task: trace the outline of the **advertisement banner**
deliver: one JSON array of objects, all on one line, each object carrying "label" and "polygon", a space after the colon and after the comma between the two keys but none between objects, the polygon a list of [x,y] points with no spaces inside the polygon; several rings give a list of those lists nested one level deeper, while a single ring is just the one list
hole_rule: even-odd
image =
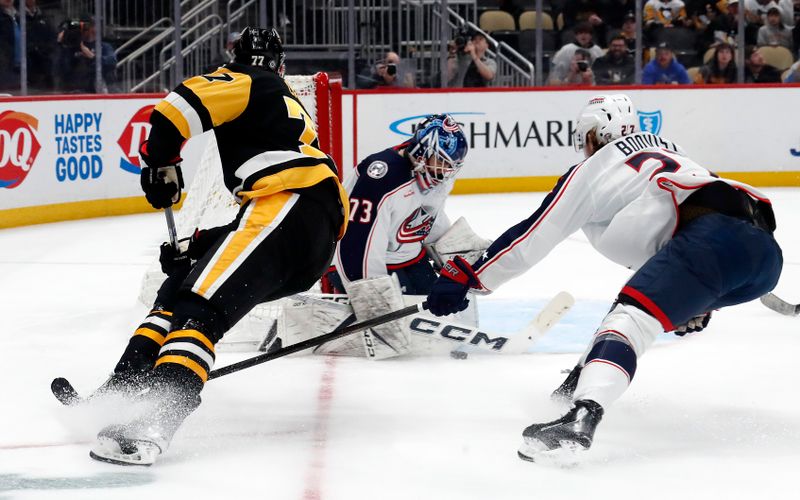
[{"label": "advertisement banner", "polygon": [[[448,112],[462,124],[471,148],[459,179],[517,179],[507,184],[512,188],[523,178],[559,176],[584,157],[573,148],[574,122],[581,108],[599,90],[539,90],[469,91],[460,89],[446,93],[437,91],[418,93],[360,93],[353,95],[355,116],[353,131],[356,140],[351,147],[357,159],[408,139],[413,132],[413,128],[426,114]],[[680,145],[694,159],[711,170],[759,178],[761,186],[771,181],[757,173],[778,172],[784,175],[771,175],[775,185],[783,185],[791,178],[794,185],[800,185],[796,172],[800,170],[800,130],[794,115],[800,104],[800,93],[797,88],[776,87],[762,88],[752,87],[726,89],[696,87],[692,88],[631,89],[626,91],[637,106],[641,128],[663,136]]]},{"label": "advertisement banner", "polygon": [[[128,97],[118,96],[104,96],[100,99],[90,97],[10,100],[0,102],[0,210],[3,216],[2,226],[16,225],[15,220],[41,222],[63,218],[56,215],[50,216],[47,212],[69,211],[75,207],[86,216],[108,213],[128,213],[146,210],[139,179],[140,167],[138,149],[149,133],[149,115],[161,96]],[[182,152],[185,166],[198,164],[206,139],[201,137],[190,140]],[[189,182],[194,168],[183,168]]]}]

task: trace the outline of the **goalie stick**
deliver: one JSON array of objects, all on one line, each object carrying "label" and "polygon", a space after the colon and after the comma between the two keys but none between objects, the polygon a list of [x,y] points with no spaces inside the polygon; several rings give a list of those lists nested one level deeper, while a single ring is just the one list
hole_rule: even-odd
[{"label": "goalie stick", "polygon": [[[504,354],[524,354],[549,331],[571,308],[574,304],[575,300],[567,291],[561,291],[552,298],[530,323],[520,332],[511,336],[509,344],[500,352]],[[465,345],[461,345],[451,353],[452,357],[462,359],[470,351],[475,352],[474,348],[470,349]]]},{"label": "goalie stick", "polygon": [[[208,378],[210,380],[301,351],[334,340],[352,333],[367,329],[417,313],[427,308],[427,302],[422,302],[355,324],[355,314],[351,315],[333,331],[327,334],[312,338],[278,350],[258,355],[230,365],[211,371]],[[57,399],[66,406],[70,406],[89,400],[80,396],[69,381],[65,378],[60,377],[53,380],[51,384],[51,390]]]},{"label": "goalie stick", "polygon": [[789,316],[798,316],[800,313],[800,304],[792,304],[782,299],[771,293],[768,293],[760,298],[760,302],[768,308],[781,314]]}]

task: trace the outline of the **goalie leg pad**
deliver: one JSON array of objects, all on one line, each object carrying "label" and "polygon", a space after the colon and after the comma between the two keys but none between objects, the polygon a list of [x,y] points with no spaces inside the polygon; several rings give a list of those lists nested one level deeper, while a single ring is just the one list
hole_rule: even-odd
[{"label": "goalie leg pad", "polygon": [[[367,320],[403,308],[404,304],[401,288],[396,276],[392,275],[360,280],[350,283],[348,289],[351,305],[359,321]],[[362,335],[364,349],[367,357],[371,359],[384,359],[408,353],[410,346],[410,336],[407,319],[402,319],[375,327],[366,331]]]},{"label": "goalie leg pad", "polygon": [[650,346],[658,334],[663,330],[658,320],[635,306],[618,303],[606,316],[596,334],[587,356],[572,400],[589,399],[598,402],[601,406],[606,407],[622,395],[630,383],[636,371],[637,361]]}]

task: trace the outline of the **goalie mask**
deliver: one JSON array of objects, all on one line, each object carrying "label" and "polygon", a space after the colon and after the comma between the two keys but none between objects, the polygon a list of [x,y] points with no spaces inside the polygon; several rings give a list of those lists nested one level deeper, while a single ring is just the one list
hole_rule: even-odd
[{"label": "goalie mask", "polygon": [[264,29],[247,27],[241,33],[240,38],[236,41],[232,50],[234,55],[233,62],[258,67],[274,72],[283,78],[285,69],[285,54],[279,34],[275,29]]},{"label": "goalie mask", "polygon": [[413,173],[421,190],[425,192],[444,181],[454,176],[462,166],[468,150],[468,144],[465,136],[459,125],[451,116],[444,114],[428,116],[417,128],[413,136],[406,145],[405,150],[413,166]]},{"label": "goalie mask", "polygon": [[600,146],[604,145],[623,136],[632,134],[639,131],[638,115],[635,107],[629,96],[622,94],[600,95],[592,97],[589,102],[582,110],[576,122],[576,128],[574,133],[573,142],[576,151],[583,151],[586,145],[586,138],[588,133],[594,131],[596,137]]}]

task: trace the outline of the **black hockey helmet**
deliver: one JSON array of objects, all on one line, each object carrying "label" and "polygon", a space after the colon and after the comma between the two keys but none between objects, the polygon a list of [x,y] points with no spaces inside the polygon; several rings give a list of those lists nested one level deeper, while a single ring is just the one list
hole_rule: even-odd
[{"label": "black hockey helmet", "polygon": [[246,27],[241,33],[240,37],[233,46],[234,62],[263,68],[283,76],[285,55],[280,37],[277,30]]}]

